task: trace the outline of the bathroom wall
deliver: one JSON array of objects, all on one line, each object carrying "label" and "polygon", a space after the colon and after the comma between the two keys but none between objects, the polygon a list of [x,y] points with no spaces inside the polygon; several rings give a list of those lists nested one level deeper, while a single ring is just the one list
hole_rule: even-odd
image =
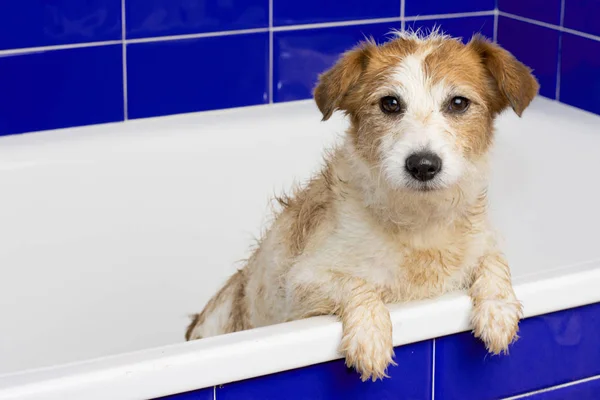
[{"label": "bathroom wall", "polygon": [[497,41],[533,69],[541,85],[541,95],[600,115],[600,0],[498,0],[499,15]]},{"label": "bathroom wall", "polygon": [[600,114],[600,37],[600,29],[593,22],[600,12],[599,0],[499,0],[499,14],[494,0],[345,0],[306,0],[297,2],[285,0],[21,0],[0,2],[0,135],[217,109],[308,99],[318,74],[332,65],[340,54],[368,35],[382,42],[391,29],[441,26],[448,34],[469,38],[475,31],[498,40],[534,68],[542,84],[542,94]]}]

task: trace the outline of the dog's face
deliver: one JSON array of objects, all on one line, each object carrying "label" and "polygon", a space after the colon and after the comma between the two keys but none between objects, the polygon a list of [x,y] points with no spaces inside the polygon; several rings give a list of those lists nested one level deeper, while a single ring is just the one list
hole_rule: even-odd
[{"label": "dog's face", "polygon": [[365,162],[378,169],[392,188],[424,191],[448,188],[469,176],[491,144],[494,117],[510,105],[519,116],[537,94],[538,85],[528,69],[505,50],[477,36],[467,46],[456,40],[433,34],[425,39],[406,34],[381,46],[368,42],[345,54],[333,68],[322,75],[314,96],[325,121],[337,109],[345,111],[352,120],[351,134],[355,148]]}]

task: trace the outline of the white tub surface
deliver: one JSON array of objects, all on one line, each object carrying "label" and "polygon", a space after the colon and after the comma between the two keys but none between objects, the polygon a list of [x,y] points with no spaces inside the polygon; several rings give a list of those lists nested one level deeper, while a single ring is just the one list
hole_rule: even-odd
[{"label": "white tub surface", "polygon": [[[176,393],[338,358],[337,348],[342,328],[332,317],[320,317],[188,343],[182,342],[188,313],[197,312],[247,255],[249,246],[268,220],[269,197],[306,178],[319,167],[323,148],[334,143],[346,124],[340,116],[324,124],[311,101],[45,132],[0,138],[0,316],[0,399],[106,399],[147,398]],[[600,183],[600,117],[539,98],[520,120],[509,112],[499,120],[491,192],[492,214],[505,240],[504,247],[512,267],[516,290],[529,316],[600,301]],[[395,346],[468,329],[469,299],[462,292],[433,301],[391,306]]]}]

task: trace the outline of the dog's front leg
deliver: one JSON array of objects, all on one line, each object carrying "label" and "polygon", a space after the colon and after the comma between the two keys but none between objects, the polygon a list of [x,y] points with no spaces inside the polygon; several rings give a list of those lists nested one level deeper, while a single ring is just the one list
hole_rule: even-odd
[{"label": "dog's front leg", "polygon": [[472,324],[475,336],[480,337],[490,353],[497,354],[508,351],[508,346],[514,341],[517,336],[519,321],[523,316],[521,303],[517,299],[512,287],[510,272],[508,265],[503,255],[498,252],[493,252],[483,257],[475,270],[474,280],[470,290],[473,306]]},{"label": "dog's front leg", "polygon": [[387,376],[386,371],[389,364],[394,364],[393,359],[394,353],[392,339],[392,326],[389,312],[382,300],[380,295],[372,286],[362,279],[339,273],[332,272],[320,277],[319,282],[303,283],[295,286],[295,298],[297,315],[315,315],[327,313],[333,313],[341,319],[343,328],[343,333],[340,350],[345,356],[347,365],[356,369],[360,373],[362,381],[382,379]]},{"label": "dog's front leg", "polygon": [[361,375],[363,381],[370,379],[375,380],[387,377],[386,372],[388,365],[393,364],[392,326],[389,312],[378,293],[362,280],[357,278],[346,278],[343,284],[345,293],[340,305],[340,316],[343,326],[343,336],[341,344],[341,351],[346,355],[346,364],[355,368]]}]

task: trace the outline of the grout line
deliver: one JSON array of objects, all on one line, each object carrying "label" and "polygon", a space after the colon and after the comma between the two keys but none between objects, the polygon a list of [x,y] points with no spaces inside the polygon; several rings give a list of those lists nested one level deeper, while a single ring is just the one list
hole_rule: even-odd
[{"label": "grout line", "polygon": [[526,22],[544,27],[552,29],[560,29],[560,27],[556,25],[524,17],[519,16],[514,14],[507,13],[499,10],[499,14],[502,16],[521,21],[522,22]]},{"label": "grout line", "polygon": [[506,17],[523,22],[526,22],[532,24],[559,31],[571,34],[589,39],[596,41],[600,41],[600,36],[596,36],[575,30],[544,22],[504,12],[500,11],[499,14],[502,16]]},{"label": "grout line", "polygon": [[435,372],[436,362],[435,364],[436,358],[436,340],[434,337],[433,341],[432,360],[432,386],[431,390],[432,394],[431,396],[431,400],[435,400]]},{"label": "grout line", "polygon": [[537,394],[549,392],[572,386],[597,380],[600,380],[600,375],[594,376],[558,385],[531,392],[526,393],[503,399],[504,400],[515,400],[525,398]]},{"label": "grout line", "polygon": [[121,9],[122,27],[122,58],[123,80],[123,99],[124,121],[127,121],[129,119],[128,114],[128,92],[127,69],[127,54],[126,31],[126,13],[125,0],[121,0],[122,10]]},{"label": "grout line", "polygon": [[269,31],[269,28],[257,28],[253,29],[236,30],[215,32],[210,32],[195,34],[178,35],[147,38],[130,39],[126,41],[129,44],[156,42],[175,40],[179,40],[192,39],[214,37],[237,35],[245,34],[260,33],[264,33]]},{"label": "grout line", "polygon": [[[560,101],[561,72],[562,60],[562,43],[563,37],[562,32],[559,34],[558,45],[558,51],[557,68],[556,83],[555,100]],[[560,23],[560,27],[564,29],[565,0],[561,0]]]},{"label": "grout line", "polygon": [[561,27],[559,30],[565,33],[567,33],[582,37],[596,41],[600,41],[600,36],[596,36],[582,32],[574,30],[569,28]]},{"label": "grout line", "polygon": [[325,28],[346,26],[361,25],[381,23],[398,22],[402,18],[398,17],[392,17],[390,18],[383,18],[360,20],[355,20],[335,22],[324,23],[304,24],[300,25],[280,26],[272,28],[274,32],[287,31],[310,29],[316,29]]},{"label": "grout line", "polygon": [[406,22],[405,19],[405,0],[400,0],[400,9],[401,27],[401,31],[404,31]]},{"label": "grout line", "polygon": [[273,0],[269,0],[269,40],[268,79],[268,98],[269,104],[273,104],[273,94],[274,90],[273,86],[274,72],[274,64],[273,59],[274,53],[273,28]]},{"label": "grout line", "polygon": [[562,0],[561,2],[560,19],[560,27],[564,27],[565,6],[565,0]]},{"label": "grout line", "polygon": [[418,16],[404,17],[404,21],[420,21],[436,19],[445,19],[460,18],[482,16],[491,16],[495,14],[495,10],[491,10],[487,11],[468,12],[462,13],[441,14],[437,14]]},{"label": "grout line", "polygon": [[494,17],[493,36],[493,42],[496,43],[497,43],[498,39],[498,29],[499,15],[499,11],[500,10],[496,9],[494,11]]},{"label": "grout line", "polygon": [[217,396],[216,395],[216,386],[217,385],[213,386],[213,400],[216,400]]},{"label": "grout line", "polygon": [[59,50],[73,49],[91,47],[97,47],[101,46],[121,44],[123,40],[111,40],[113,41],[90,42],[73,44],[59,45],[38,47],[24,48],[4,50],[0,50],[0,56],[24,54],[41,52]]},{"label": "grout line", "polygon": [[[284,26],[215,32],[157,37],[132,39],[126,39],[108,41],[80,43],[72,44],[0,50],[0,56],[24,54],[48,51],[61,50],[121,44],[127,44],[148,43],[175,40],[179,40],[214,37],[245,34],[300,30],[307,29],[313,29],[344,26],[354,26],[377,23],[400,22],[404,25],[405,21],[422,21],[436,19],[442,19],[497,15],[548,28],[571,34],[600,42],[600,36],[596,36],[560,26],[543,22],[497,10],[479,12],[446,14],[417,16],[345,21],[341,22]],[[403,4],[405,0],[400,0]]]}]

